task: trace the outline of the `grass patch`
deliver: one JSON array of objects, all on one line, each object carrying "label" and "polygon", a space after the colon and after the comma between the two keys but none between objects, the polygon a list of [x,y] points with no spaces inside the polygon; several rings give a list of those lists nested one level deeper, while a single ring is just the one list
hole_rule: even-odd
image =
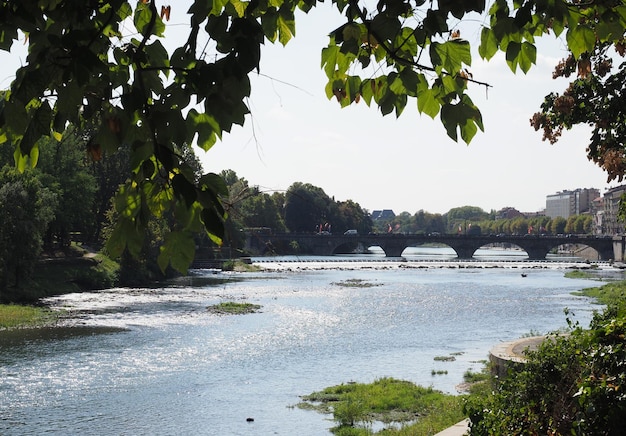
[{"label": "grass patch", "polygon": [[464,373],[463,378],[466,383],[471,383],[471,384],[475,383],[484,382],[490,380],[490,375],[485,368],[482,372],[475,372],[468,370]]},{"label": "grass patch", "polygon": [[[448,395],[436,390],[419,386],[410,382],[389,378],[383,378],[369,384],[351,383],[330,387],[303,397],[298,407],[327,414],[332,414],[337,426],[330,430],[335,434],[341,436],[353,435],[354,436],[375,434],[380,435],[432,435],[464,419],[462,411],[463,397]],[[373,422],[383,423],[384,428],[376,432],[371,429]]]},{"label": "grass patch", "polygon": [[234,259],[232,260],[228,260],[223,262],[222,267],[222,271],[245,272],[256,272],[262,269],[257,265],[250,264],[238,259]]},{"label": "grass patch", "polygon": [[580,279],[598,279],[597,275],[590,273],[590,272],[577,269],[569,271],[568,271],[563,275],[567,278]]},{"label": "grass patch", "polygon": [[616,311],[615,316],[622,317],[626,317],[626,281],[620,281],[616,282],[611,282],[599,287],[591,288],[587,288],[574,293],[576,295],[581,295],[593,298],[599,303],[613,308]]},{"label": "grass patch", "polygon": [[434,359],[436,361],[450,362],[456,360],[456,357],[452,355],[447,355],[449,356],[435,356]]},{"label": "grass patch", "polygon": [[223,302],[216,305],[209,306],[207,307],[208,311],[213,313],[220,314],[244,314],[255,313],[259,311],[262,306],[254,304],[248,303],[227,302]]},{"label": "grass patch", "polygon": [[349,279],[339,282],[334,282],[333,284],[338,286],[354,288],[367,288],[371,287],[380,286],[380,284],[372,283],[362,279]]},{"label": "grass patch", "polygon": [[0,305],[0,329],[6,329],[28,327],[37,327],[54,323],[58,318],[58,314],[55,312],[45,308],[12,304]]}]

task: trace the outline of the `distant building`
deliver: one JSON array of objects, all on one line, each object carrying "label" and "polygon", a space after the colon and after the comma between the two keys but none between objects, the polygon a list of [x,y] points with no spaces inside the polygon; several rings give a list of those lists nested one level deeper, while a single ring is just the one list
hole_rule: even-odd
[{"label": "distant building", "polygon": [[550,195],[546,196],[546,216],[552,218],[561,217],[566,219],[572,215],[579,215],[585,213],[592,213],[593,201],[600,196],[599,190],[595,188],[588,188],[580,189],[580,188],[573,191],[566,190]]},{"label": "distant building", "polygon": [[605,234],[604,221],[604,197],[599,197],[593,201],[591,215],[592,215],[594,224],[593,233],[597,235]]},{"label": "distant building", "polygon": [[392,220],[396,216],[393,210],[388,209],[385,209],[381,210],[377,210],[373,211],[371,215],[372,221],[388,220]]},{"label": "distant building", "polygon": [[496,213],[496,219],[512,219],[518,217],[522,217],[525,215],[513,207],[505,207]]},{"label": "distant building", "polygon": [[604,193],[603,202],[604,209],[602,214],[601,229],[603,234],[611,235],[624,234],[625,232],[625,222],[618,220],[619,208],[620,202],[623,194],[626,193],[626,185],[622,185],[608,190]]}]

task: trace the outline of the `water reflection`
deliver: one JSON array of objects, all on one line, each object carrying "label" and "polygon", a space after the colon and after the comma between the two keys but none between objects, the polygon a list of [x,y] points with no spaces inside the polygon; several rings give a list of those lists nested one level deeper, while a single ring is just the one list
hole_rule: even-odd
[{"label": "water reflection", "polygon": [[[564,269],[554,265],[535,270],[525,263],[499,268],[476,268],[402,267],[388,261],[383,265],[361,264],[352,257],[353,268],[329,268],[322,270],[296,270],[310,262],[288,264],[294,269],[241,274],[198,272],[167,287],[144,289],[115,288],[98,292],[60,296],[48,300],[48,304],[76,315],[69,322],[78,327],[2,333],[0,340],[0,434],[95,434],[324,435],[332,425],[323,415],[290,408],[303,395],[349,381],[367,382],[389,375],[452,393],[467,369],[480,370],[489,348],[500,341],[513,339],[533,331],[545,332],[565,326],[564,307],[572,309],[582,324],[589,321],[593,307],[586,298],[572,296],[570,292],[589,286],[589,281],[564,279]],[[262,306],[260,313],[221,317],[206,310],[207,306],[225,301],[251,302]],[[456,355],[454,362],[434,361],[436,356]],[[367,283],[375,286],[343,286],[347,283]],[[433,376],[439,369],[447,374]]]}]

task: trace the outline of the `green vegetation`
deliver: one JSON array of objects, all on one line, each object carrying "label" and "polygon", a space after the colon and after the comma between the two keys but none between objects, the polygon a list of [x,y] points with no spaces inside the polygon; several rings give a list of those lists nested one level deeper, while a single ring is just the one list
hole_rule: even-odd
[{"label": "green vegetation", "polygon": [[[194,144],[207,151],[232,127],[245,124],[250,111],[247,105],[252,85],[249,76],[261,69],[262,46],[267,43],[287,44],[296,34],[296,19],[318,6],[318,0],[278,0],[274,2],[192,0],[189,5],[168,5],[163,2],[115,0],[104,2],[31,0],[0,3],[0,49],[12,53],[25,45],[23,59],[8,90],[0,96],[0,144],[20,172],[49,157],[38,148],[48,140],[61,146],[70,132],[77,132],[90,160],[97,163],[122,150],[124,166],[114,171],[125,183],[102,196],[90,189],[82,193],[104,200],[114,198],[111,224],[107,233],[107,253],[113,258],[145,255],[149,244],[155,244],[159,269],[164,275],[169,267],[184,273],[194,258],[198,234],[220,246],[231,230],[225,222],[232,212],[228,186],[218,174],[198,172],[189,158]],[[420,113],[439,119],[451,140],[469,143],[483,126],[482,115],[469,94],[490,87],[472,72],[473,53],[488,61],[502,54],[512,72],[528,72],[537,59],[537,39],[546,35],[564,42],[567,57],[557,66],[554,77],[577,76],[562,95],[550,94],[533,120],[533,128],[543,130],[544,138],[554,143],[563,131],[578,124],[592,124],[593,132],[587,148],[588,158],[603,168],[611,180],[624,176],[625,110],[621,98],[625,84],[626,64],[612,61],[624,55],[625,6],[623,1],[601,2],[519,0],[515,1],[454,0],[434,2],[382,1],[374,7],[359,0],[330,2],[342,25],[319,30],[328,37],[328,45],[321,50],[321,67],[328,80],[324,92],[342,107],[360,103],[378,108],[382,114],[400,116],[411,100]],[[55,177],[66,175],[66,181],[50,180],[46,187],[75,195],[87,178],[63,169]],[[171,11],[187,13],[187,30],[175,23],[181,41],[164,43]],[[62,236],[78,223],[65,219],[56,221],[55,229]],[[297,221],[321,224],[319,213],[299,217]],[[287,226],[295,213],[285,200]],[[99,214],[111,203],[97,200]],[[68,198],[59,200],[60,207],[75,205]],[[345,204],[345,210],[358,211],[354,204]],[[311,232],[312,227],[291,227]],[[273,215],[272,204],[263,209]]]},{"label": "green vegetation", "polygon": [[260,266],[250,264],[243,261],[239,259],[234,259],[223,262],[222,267],[222,271],[248,272],[252,272],[261,270]]},{"label": "green vegetation", "polygon": [[[551,218],[546,216],[526,217],[520,212],[510,208],[499,211],[493,210],[486,212],[480,208],[472,206],[454,207],[444,214],[434,214],[420,210],[412,215],[408,212],[401,212],[392,219],[387,221],[378,221],[373,223],[374,230],[379,233],[386,233],[390,228],[409,233],[423,233],[427,234],[432,232],[475,235],[481,234],[485,235],[512,234],[524,235],[529,233],[537,235],[542,234],[556,235],[561,234],[591,234],[594,228],[593,217],[588,214],[570,216],[567,220],[561,217]],[[506,212],[514,217],[504,218]]]},{"label": "green vegetation", "polygon": [[615,313],[615,317],[621,318],[626,317],[626,281],[621,281],[617,282],[611,282],[599,287],[583,289],[579,294],[596,299],[598,303],[602,304],[607,306],[607,313]]},{"label": "green vegetation", "polygon": [[474,384],[476,383],[489,381],[490,376],[486,369],[482,370],[484,371],[478,372],[474,372],[469,370],[464,373],[463,378],[466,383]]},{"label": "green vegetation", "polygon": [[258,312],[262,307],[259,305],[248,303],[226,302],[221,302],[221,303],[207,307],[210,312],[218,314],[246,314]]},{"label": "green vegetation", "polygon": [[439,361],[448,362],[455,361],[456,359],[453,355],[449,355],[447,356],[435,356],[434,359],[435,361]]},{"label": "green vegetation", "polygon": [[594,274],[588,271],[576,269],[574,270],[568,271],[563,275],[568,278],[585,279],[598,279],[597,275]]},{"label": "green vegetation", "polygon": [[9,305],[0,305],[0,330],[8,328],[29,327],[35,327],[53,324],[57,319],[58,313],[42,307],[37,307],[11,304]]},{"label": "green vegetation", "polygon": [[333,414],[334,421],[339,425],[331,430],[337,435],[373,435],[370,425],[376,421],[385,424],[385,429],[375,433],[379,435],[431,435],[456,423],[464,418],[462,411],[462,397],[447,395],[433,389],[417,386],[410,382],[387,378],[382,378],[370,384],[352,383],[335,386],[302,397],[303,402],[297,405],[302,408],[315,410],[321,413]]},{"label": "green vegetation", "polygon": [[35,303],[38,299],[48,296],[88,290],[103,289],[114,286],[118,283],[119,264],[100,254],[90,254],[76,246],[72,246],[58,257],[45,257],[37,261],[31,276],[23,282],[19,288],[10,287],[0,294],[0,302]]},{"label": "green vegetation", "polygon": [[332,284],[343,287],[358,288],[366,288],[378,286],[382,284],[372,283],[367,281],[363,279],[349,279],[339,282],[335,282]]},{"label": "green vegetation", "polygon": [[530,434],[543,434],[566,435],[572,434],[599,435],[621,434],[626,425],[626,402],[624,396],[626,385],[626,341],[626,282],[615,282],[597,288],[584,290],[582,294],[594,297],[608,307],[602,312],[596,313],[588,330],[570,322],[571,331],[567,335],[553,334],[553,340],[546,341],[535,351],[528,353],[527,363],[515,371],[511,371],[503,380],[492,380],[493,394],[470,397],[464,409],[472,421],[471,435]]}]

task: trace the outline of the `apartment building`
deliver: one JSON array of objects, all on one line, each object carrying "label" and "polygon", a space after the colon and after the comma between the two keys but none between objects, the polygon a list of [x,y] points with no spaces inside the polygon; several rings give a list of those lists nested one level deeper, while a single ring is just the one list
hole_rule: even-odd
[{"label": "apartment building", "polygon": [[594,188],[580,188],[572,191],[566,190],[550,195],[546,196],[546,206],[545,215],[551,218],[561,217],[566,219],[572,215],[577,215],[585,213],[592,213],[594,205],[593,203],[596,198],[600,197],[600,193],[598,189]]},{"label": "apartment building", "polygon": [[604,193],[603,200],[603,209],[600,219],[596,218],[596,223],[600,220],[601,229],[603,234],[612,235],[624,234],[626,226],[624,221],[618,219],[620,202],[623,196],[626,192],[626,185],[622,185],[608,190]]}]

